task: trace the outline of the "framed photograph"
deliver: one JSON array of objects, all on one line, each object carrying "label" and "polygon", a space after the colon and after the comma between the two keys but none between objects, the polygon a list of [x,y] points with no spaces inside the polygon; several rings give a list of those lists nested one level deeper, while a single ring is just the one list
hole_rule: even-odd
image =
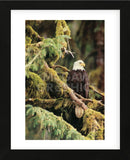
[{"label": "framed photograph", "polygon": [[[126,65],[125,63],[127,51],[122,48],[128,48],[126,38],[129,32],[127,27],[130,2],[51,2],[51,4],[48,2],[0,2],[6,17],[8,21],[5,27],[6,32],[2,32],[3,42],[3,50],[8,51],[8,55],[10,72],[11,87],[10,94],[10,117],[10,135],[10,145],[9,150],[84,150],[91,155],[92,153],[88,151],[92,149],[94,154],[97,149],[97,154],[104,153],[103,150],[107,150],[106,155],[113,152],[109,150],[115,150],[114,154],[118,153],[119,158],[123,149],[126,145],[126,138],[121,137],[127,135],[124,131],[125,121],[128,115],[126,106],[123,106],[126,88],[121,85],[124,80],[126,75],[120,76],[127,73],[125,71]],[[127,160],[130,155],[126,152],[123,155]],[[1,154],[7,159],[9,155]],[[5,39],[5,35],[11,38]],[[104,159],[105,155],[99,159]]]},{"label": "framed photograph", "polygon": [[[16,107],[12,104],[12,126],[20,123],[18,130],[12,130],[12,148],[16,149],[20,143],[21,147],[19,149],[32,147],[31,149],[39,148],[40,149],[80,149],[119,149],[120,143],[119,120],[119,79],[120,37],[120,10],[34,10],[11,10],[11,41],[12,69],[12,73],[22,79],[21,84],[21,95],[19,96],[18,94],[14,96],[15,102],[23,97],[23,99],[20,107]],[[20,111],[21,115],[21,118],[24,118],[23,114],[26,113],[26,118],[19,121],[15,120],[20,117],[17,113],[15,115],[16,109]],[[12,82],[13,88],[18,88],[20,82],[16,81]],[[16,37],[17,37],[18,33],[21,38],[19,43]],[[20,62],[16,60],[17,55],[20,59]],[[21,46],[19,54],[16,53]],[[21,107],[25,102],[26,107]],[[25,55],[21,54],[25,50]],[[113,89],[115,87],[113,94],[111,92]],[[15,67],[19,64],[19,68]],[[16,135],[19,135],[17,140]],[[19,136],[21,137],[19,142]],[[58,140],[61,140],[60,144]]]}]

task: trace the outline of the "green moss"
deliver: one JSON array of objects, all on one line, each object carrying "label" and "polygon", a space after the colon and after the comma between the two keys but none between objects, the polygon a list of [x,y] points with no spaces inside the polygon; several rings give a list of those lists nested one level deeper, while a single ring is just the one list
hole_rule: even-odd
[{"label": "green moss", "polygon": [[26,104],[30,104],[36,106],[38,106],[45,109],[49,109],[53,107],[54,107],[55,103],[56,103],[57,99],[43,99],[37,98],[34,98],[26,100]]},{"label": "green moss", "polygon": [[[51,97],[55,96],[53,97],[59,97],[63,96],[64,92],[62,91],[64,90],[63,87],[65,84],[59,77],[57,73],[54,69],[50,68],[43,68],[43,74],[45,71],[46,75],[44,74],[40,76],[44,76],[44,78],[45,78],[48,85],[52,86],[52,89],[49,90],[49,93],[53,96]],[[69,89],[65,92],[70,91]],[[49,78],[48,76],[49,73]]]},{"label": "green moss", "polygon": [[65,20],[57,20],[56,32],[56,36],[63,35],[69,35],[70,37],[71,32]]},{"label": "green moss", "polygon": [[86,137],[87,140],[95,140],[96,135],[95,131],[93,131],[89,132],[89,133]]},{"label": "green moss", "polygon": [[32,27],[33,26],[27,25],[26,26],[26,36],[30,38],[31,40],[32,38],[32,43],[35,43],[41,40],[42,40],[40,36],[38,34]]},{"label": "green moss", "polygon": [[88,108],[98,111],[101,111],[99,110],[104,109],[104,107],[101,107],[101,106],[98,102],[97,100],[93,99],[93,102],[91,102],[87,103]]},{"label": "green moss", "polygon": [[104,129],[102,128],[100,128],[96,133],[96,140],[103,140],[104,139],[104,135],[103,137],[104,133]]},{"label": "green moss", "polygon": [[[90,138],[89,135],[91,135],[91,134],[96,137],[97,131],[99,131],[99,129],[104,128],[104,115],[99,112],[95,111],[91,109],[87,109],[84,114],[83,119],[83,126],[81,130],[81,131],[83,134],[89,136],[86,138]],[[100,139],[101,138],[102,140],[101,135],[103,138],[103,133],[99,132],[97,138],[98,139]],[[95,133],[95,134],[93,133],[94,131]]]},{"label": "green moss", "polygon": [[39,27],[44,20],[26,20],[26,25],[30,25],[31,27],[35,29],[36,32],[38,32]]},{"label": "green moss", "polygon": [[89,96],[91,99],[95,99],[95,92],[93,90],[89,89]]},{"label": "green moss", "polygon": [[26,36],[25,42],[27,46],[27,44],[31,44],[32,40],[30,37]]},{"label": "green moss", "polygon": [[41,79],[38,75],[32,72],[29,72],[27,77],[26,75],[26,97],[29,98],[48,98],[50,97],[47,91],[46,90],[47,86],[46,82]]},{"label": "green moss", "polygon": [[54,106],[55,110],[56,110],[61,108],[63,104],[63,99],[61,98],[62,99],[58,99],[55,104],[55,108]]}]

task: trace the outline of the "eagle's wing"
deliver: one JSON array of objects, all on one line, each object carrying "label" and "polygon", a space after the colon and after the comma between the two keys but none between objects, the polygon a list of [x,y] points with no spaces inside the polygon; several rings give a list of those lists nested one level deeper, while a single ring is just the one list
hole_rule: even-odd
[{"label": "eagle's wing", "polygon": [[67,83],[70,88],[72,81],[71,83],[73,72],[73,70],[69,72],[67,78]]},{"label": "eagle's wing", "polygon": [[85,97],[88,98],[89,94],[89,82],[88,75],[86,71],[84,71],[84,81],[85,93]]},{"label": "eagle's wing", "polygon": [[[89,84],[88,75],[86,71],[84,70],[85,71],[78,70],[80,71],[71,70],[73,71],[70,71],[67,78],[67,82],[68,86],[74,90],[74,91],[78,93],[84,97],[86,97],[87,99],[89,92]],[[78,88],[75,86],[78,85]]]}]

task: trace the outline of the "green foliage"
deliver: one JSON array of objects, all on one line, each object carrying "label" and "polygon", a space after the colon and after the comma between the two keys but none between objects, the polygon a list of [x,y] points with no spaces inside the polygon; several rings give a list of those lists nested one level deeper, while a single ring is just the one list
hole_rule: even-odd
[{"label": "green foliage", "polygon": [[69,124],[62,119],[62,117],[55,116],[54,114],[50,112],[38,107],[34,107],[30,105],[26,105],[26,139],[33,139],[38,140],[43,139],[41,140],[49,139],[69,140],[85,140],[85,137],[83,136],[78,132]]},{"label": "green foliage", "polygon": [[[59,59],[59,58],[63,57],[63,53],[64,54],[62,49],[66,46],[67,43],[66,40],[71,38],[69,37],[71,36],[65,35],[61,35],[54,38],[50,38],[44,39],[40,45],[39,46],[31,45],[27,45],[26,48],[26,56],[25,61],[26,59],[26,64],[28,64],[40,51],[40,56],[37,58],[35,60],[29,67],[30,71],[35,72],[36,72],[40,71],[43,67],[43,61],[46,60],[46,63],[47,61],[48,65],[53,66]],[[29,44],[31,42],[30,40]]]},{"label": "green foliage", "polygon": [[70,39],[70,37],[66,35],[59,35],[61,36],[57,36],[56,38],[48,38],[43,41],[43,45],[42,48],[44,51],[44,56],[45,54],[44,58],[49,65],[51,66],[55,64],[59,59],[60,58],[63,56],[63,51],[61,50],[65,47],[66,41],[65,39]]}]

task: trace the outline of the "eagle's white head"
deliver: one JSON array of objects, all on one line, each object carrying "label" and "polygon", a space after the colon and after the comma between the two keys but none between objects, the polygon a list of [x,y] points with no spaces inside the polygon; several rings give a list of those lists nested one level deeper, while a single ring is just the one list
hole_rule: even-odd
[{"label": "eagle's white head", "polygon": [[85,70],[84,67],[85,67],[85,63],[81,60],[79,60],[75,62],[74,61],[73,70]]}]

